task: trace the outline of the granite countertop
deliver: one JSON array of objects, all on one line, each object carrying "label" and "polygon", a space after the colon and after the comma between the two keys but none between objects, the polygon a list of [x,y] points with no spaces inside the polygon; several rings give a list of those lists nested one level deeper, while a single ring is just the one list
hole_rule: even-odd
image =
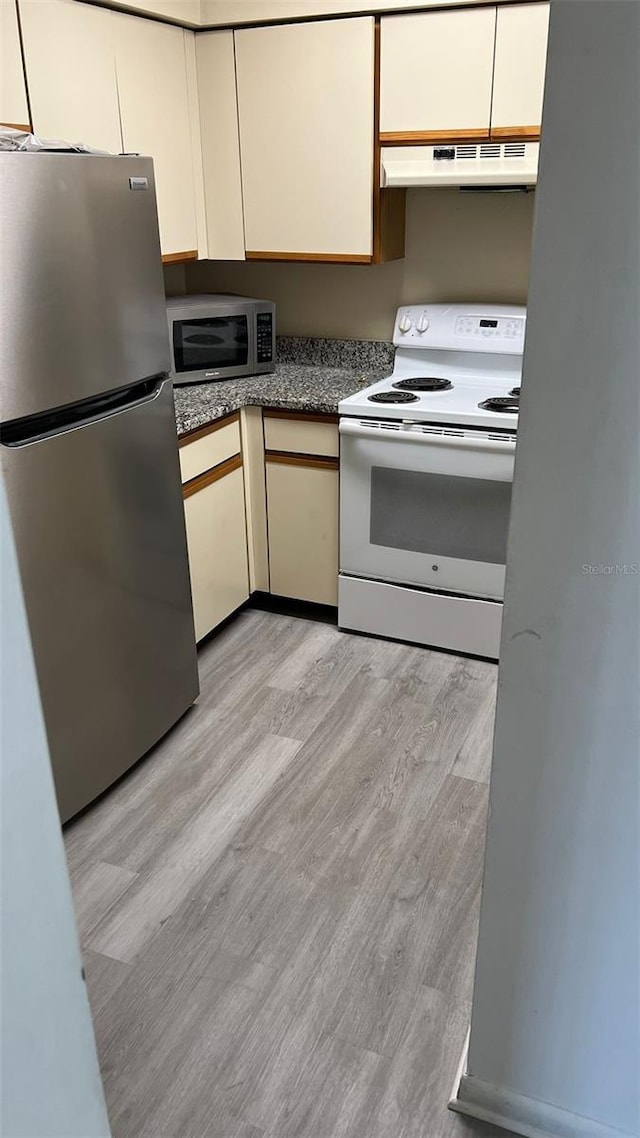
[{"label": "granite countertop", "polygon": [[277,364],[273,373],[256,376],[173,387],[178,435],[185,435],[245,406],[271,407],[297,411],[335,414],[341,400],[390,373],[393,367],[393,345],[385,342],[279,337],[277,344]]}]

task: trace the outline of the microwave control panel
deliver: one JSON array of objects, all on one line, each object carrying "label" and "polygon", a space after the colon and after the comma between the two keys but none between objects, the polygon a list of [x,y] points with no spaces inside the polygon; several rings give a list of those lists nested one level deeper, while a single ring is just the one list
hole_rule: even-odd
[{"label": "microwave control panel", "polygon": [[272,362],[273,358],[273,312],[258,312],[256,316],[256,356],[258,364],[266,364]]}]

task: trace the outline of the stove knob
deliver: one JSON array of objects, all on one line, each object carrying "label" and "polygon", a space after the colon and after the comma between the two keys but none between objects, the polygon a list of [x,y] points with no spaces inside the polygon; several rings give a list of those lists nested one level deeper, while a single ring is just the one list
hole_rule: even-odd
[{"label": "stove knob", "polygon": [[430,323],[426,315],[421,315],[416,324],[417,331],[421,334],[429,329]]},{"label": "stove knob", "polygon": [[407,312],[400,317],[398,324],[398,328],[401,333],[406,333],[410,331],[412,326],[412,321],[410,316]]}]

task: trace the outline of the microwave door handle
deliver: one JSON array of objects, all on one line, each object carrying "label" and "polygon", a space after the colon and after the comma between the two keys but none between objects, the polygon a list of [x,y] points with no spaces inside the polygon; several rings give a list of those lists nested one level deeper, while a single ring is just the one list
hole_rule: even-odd
[{"label": "microwave door handle", "polygon": [[421,424],[403,425],[397,427],[375,426],[366,424],[362,421],[348,418],[340,418],[339,431],[341,435],[373,440],[380,442],[408,443],[422,445],[446,446],[450,448],[509,454],[515,452],[516,440],[514,435],[492,436],[480,433],[476,435],[469,432],[457,435],[452,432],[424,430]]}]

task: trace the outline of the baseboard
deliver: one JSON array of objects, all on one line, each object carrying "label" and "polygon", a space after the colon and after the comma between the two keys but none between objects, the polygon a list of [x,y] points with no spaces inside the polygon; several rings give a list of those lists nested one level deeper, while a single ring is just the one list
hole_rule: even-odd
[{"label": "baseboard", "polygon": [[247,604],[251,607],[288,616],[294,616],[337,625],[337,607],[329,605],[283,597],[262,591],[253,591]]},{"label": "baseboard", "polygon": [[502,1087],[493,1085],[463,1072],[449,1104],[451,1110],[503,1127],[527,1138],[637,1138],[630,1133],[614,1128]]}]

